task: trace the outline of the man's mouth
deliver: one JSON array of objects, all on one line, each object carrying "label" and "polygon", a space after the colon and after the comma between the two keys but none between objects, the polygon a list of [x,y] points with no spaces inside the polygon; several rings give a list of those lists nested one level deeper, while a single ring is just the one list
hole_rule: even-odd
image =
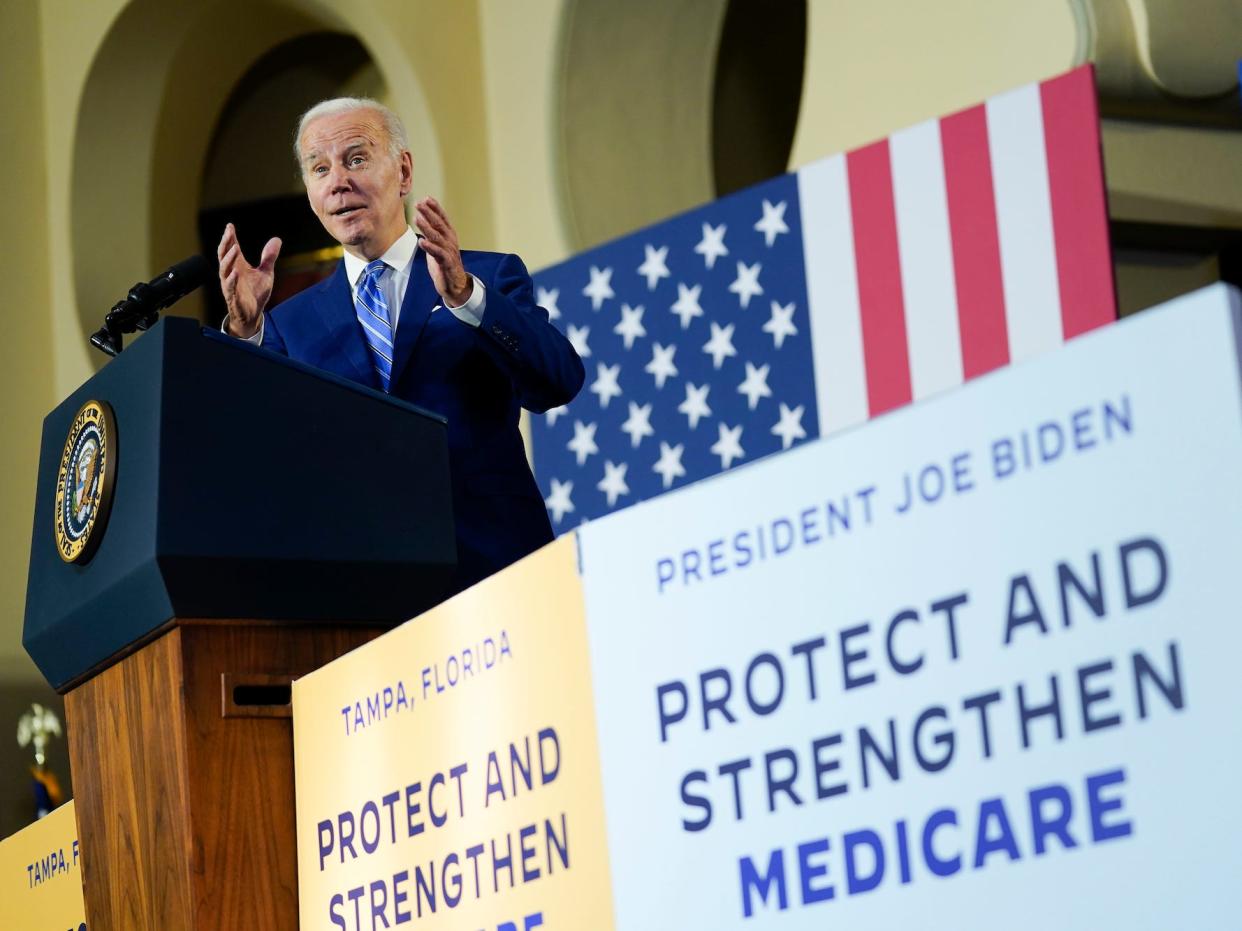
[{"label": "man's mouth", "polygon": [[331,212],[333,217],[344,217],[365,209],[363,205],[355,205],[351,206],[345,206]]}]

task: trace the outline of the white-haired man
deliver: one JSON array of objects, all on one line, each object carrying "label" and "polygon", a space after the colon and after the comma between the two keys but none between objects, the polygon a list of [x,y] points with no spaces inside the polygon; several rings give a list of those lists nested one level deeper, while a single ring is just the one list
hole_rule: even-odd
[{"label": "white-haired man", "polygon": [[406,222],[404,202],[412,187],[412,158],[401,121],[389,110],[371,99],[339,98],[320,103],[302,115],[294,145],[311,208],[332,237],[344,246],[344,258],[332,276],[266,312],[280,240],[268,241],[256,266],[243,258],[232,223],[227,226],[218,249],[220,282],[228,308],[225,330],[233,335],[435,411],[447,417],[459,559],[458,588],[466,587],[553,539],[551,528],[518,431],[519,406],[537,412],[568,403],[581,388],[585,372],[575,350],[535,303],[531,279],[518,256],[461,250],[455,230],[438,201],[427,196],[415,204],[416,235]]}]

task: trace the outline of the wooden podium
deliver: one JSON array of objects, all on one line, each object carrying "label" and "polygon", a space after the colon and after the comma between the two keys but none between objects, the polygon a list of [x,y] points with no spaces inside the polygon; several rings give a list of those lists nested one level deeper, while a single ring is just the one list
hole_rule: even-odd
[{"label": "wooden podium", "polygon": [[[65,701],[89,927],[120,930],[297,929],[298,919],[290,682],[437,602],[451,589],[455,555],[444,420],[349,382],[200,330],[192,320],[166,318],[45,418],[23,640],[29,653]],[[111,415],[83,439],[81,412],[91,400]],[[76,535],[88,558],[66,561]],[[247,415],[236,415],[236,398],[247,398]]]}]

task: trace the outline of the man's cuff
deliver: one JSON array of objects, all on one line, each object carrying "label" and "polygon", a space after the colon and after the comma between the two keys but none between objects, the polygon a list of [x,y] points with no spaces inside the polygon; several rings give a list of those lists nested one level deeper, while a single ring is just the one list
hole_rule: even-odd
[{"label": "man's cuff", "polygon": [[481,325],[486,303],[486,292],[483,284],[476,276],[471,275],[473,283],[472,293],[465,303],[458,307],[445,306],[449,311],[463,323],[476,328]]},{"label": "man's cuff", "polygon": [[[258,346],[262,344],[265,322],[265,315],[260,315],[260,326],[257,332],[249,337],[238,337],[233,335],[227,328],[228,322],[227,314],[221,325],[221,331],[233,338]],[[480,319],[482,313],[480,309]]]}]

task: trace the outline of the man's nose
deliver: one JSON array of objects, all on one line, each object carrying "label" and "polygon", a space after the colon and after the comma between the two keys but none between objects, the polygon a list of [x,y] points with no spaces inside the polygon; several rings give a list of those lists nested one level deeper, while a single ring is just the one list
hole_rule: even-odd
[{"label": "man's nose", "polygon": [[331,169],[329,178],[330,188],[333,193],[339,193],[348,190],[349,186],[348,179],[348,175],[343,166],[337,165]]}]

